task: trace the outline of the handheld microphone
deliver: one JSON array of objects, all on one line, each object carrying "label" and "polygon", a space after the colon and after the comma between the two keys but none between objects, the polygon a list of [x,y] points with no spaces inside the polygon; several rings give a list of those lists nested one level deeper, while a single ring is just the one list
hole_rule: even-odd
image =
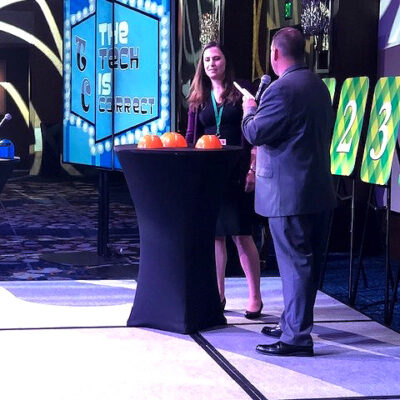
[{"label": "handheld microphone", "polygon": [[6,113],[3,118],[0,122],[0,127],[7,121],[11,119],[12,118],[11,114],[7,113]]},{"label": "handheld microphone", "polygon": [[271,81],[271,77],[268,75],[263,75],[261,78],[261,79],[257,92],[255,96],[255,101],[258,103],[262,95],[266,88],[270,85]]}]

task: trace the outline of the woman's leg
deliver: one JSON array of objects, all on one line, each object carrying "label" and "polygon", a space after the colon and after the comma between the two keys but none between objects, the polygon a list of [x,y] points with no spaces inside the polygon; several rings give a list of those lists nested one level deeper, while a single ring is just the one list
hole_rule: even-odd
[{"label": "woman's leg", "polygon": [[221,303],[225,297],[225,274],[227,259],[226,238],[222,236],[220,237],[216,237],[215,242],[215,252],[216,268],[218,288],[221,300]]},{"label": "woman's leg", "polygon": [[249,298],[246,310],[252,312],[259,311],[262,302],[260,288],[260,263],[258,251],[251,235],[239,235],[237,236],[231,236],[237,248],[241,265],[247,279],[249,290]]}]

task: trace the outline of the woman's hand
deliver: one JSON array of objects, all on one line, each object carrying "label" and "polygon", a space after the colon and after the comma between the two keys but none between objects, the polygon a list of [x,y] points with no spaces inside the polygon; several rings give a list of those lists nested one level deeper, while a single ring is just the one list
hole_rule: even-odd
[{"label": "woman's hand", "polygon": [[247,174],[245,184],[245,192],[248,193],[253,192],[255,188],[255,173],[254,171],[250,169]]}]

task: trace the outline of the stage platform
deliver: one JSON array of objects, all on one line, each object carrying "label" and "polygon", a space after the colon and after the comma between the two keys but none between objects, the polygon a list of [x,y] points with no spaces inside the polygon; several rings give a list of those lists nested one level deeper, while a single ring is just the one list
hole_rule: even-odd
[{"label": "stage platform", "polygon": [[262,278],[262,291],[265,304],[262,317],[254,321],[246,320],[243,316],[247,293],[245,278],[228,278],[226,315],[229,325],[191,335],[181,335],[149,329],[125,327],[134,295],[136,284],[135,280],[0,282],[0,339],[1,353],[0,374],[1,379],[0,392],[1,399],[39,399],[44,400],[75,399],[95,400],[112,399],[225,399],[400,399],[400,335],[322,293],[318,293],[313,334],[316,356],[311,358],[295,357],[266,357],[255,352],[255,346],[260,343],[271,343],[275,341],[259,333],[263,325],[277,322],[282,308],[281,284],[279,278]]}]

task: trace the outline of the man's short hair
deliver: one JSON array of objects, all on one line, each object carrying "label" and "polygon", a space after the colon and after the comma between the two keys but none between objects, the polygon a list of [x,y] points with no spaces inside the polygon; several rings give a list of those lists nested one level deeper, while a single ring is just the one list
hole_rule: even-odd
[{"label": "man's short hair", "polygon": [[299,29],[291,27],[286,27],[279,30],[273,37],[272,42],[274,46],[280,50],[283,56],[290,58],[294,60],[303,60],[304,56],[305,48],[305,39],[303,35]]}]

